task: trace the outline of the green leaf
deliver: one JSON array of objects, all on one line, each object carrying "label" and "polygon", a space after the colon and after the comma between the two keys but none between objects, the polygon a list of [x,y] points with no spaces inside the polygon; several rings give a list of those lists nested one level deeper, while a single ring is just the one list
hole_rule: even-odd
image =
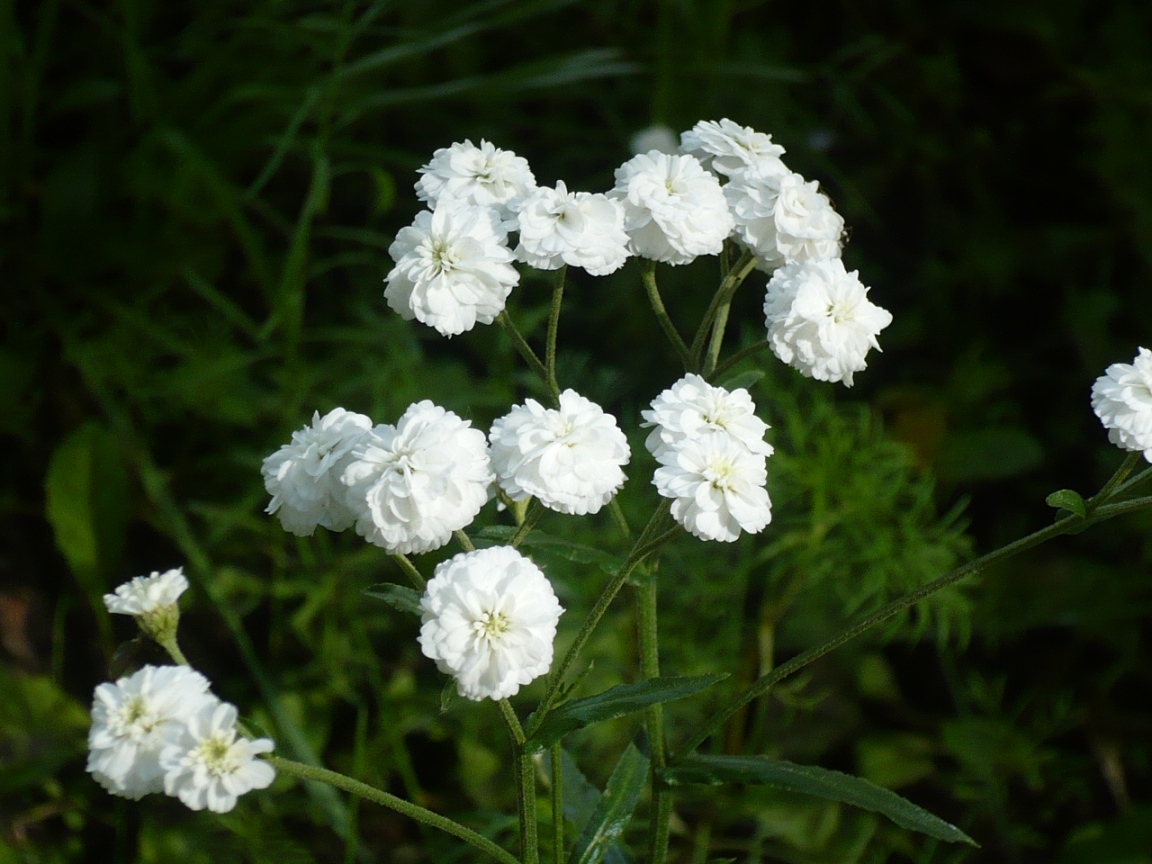
[{"label": "green leaf", "polygon": [[[601,793],[586,777],[566,750],[561,750],[560,773],[562,781],[564,817],[572,824],[578,834],[582,832],[591,820],[602,797]],[[605,850],[604,859],[609,864],[628,864],[630,857],[621,845],[614,845]],[[543,756],[545,770],[549,778],[552,776],[551,751],[546,751]]]},{"label": "green leaf", "polygon": [[609,779],[605,791],[598,801],[590,818],[577,840],[569,858],[569,864],[596,864],[613,848],[630,821],[639,798],[647,784],[649,769],[649,758],[640,753],[634,744],[629,744],[622,754]]},{"label": "green leaf", "polygon": [[422,595],[414,589],[392,583],[377,583],[362,590],[365,595],[382,600],[399,611],[410,613],[418,617],[422,615],[420,604]]},{"label": "green leaf", "polygon": [[106,587],[106,578],[117,569],[124,544],[129,517],[128,494],[128,474],[120,454],[117,436],[98,423],[90,422],[79,428],[57,447],[51,458],[46,479],[46,515],[53,528],[57,545],[77,578],[96,603]]},{"label": "green leaf", "polygon": [[[547,534],[535,529],[520,544],[522,548],[529,548],[544,554],[553,555],[577,563],[595,564],[606,573],[613,574],[617,572],[621,563],[620,559],[596,547],[577,543]],[[478,532],[475,539],[491,541],[498,543],[507,543],[515,533],[517,529],[507,526],[489,526]]]},{"label": "green leaf", "polygon": [[1072,490],[1062,489],[1047,496],[1045,500],[1047,505],[1054,508],[1067,511],[1081,518],[1086,517],[1086,504],[1081,495]]},{"label": "green leaf", "polygon": [[694,754],[665,769],[661,775],[669,785],[741,783],[766,785],[849,804],[884,815],[900,826],[948,842],[963,842],[975,846],[979,845],[961,830],[915,805],[895,793],[872,784],[862,778],[814,766],[805,766],[760,756],[707,756]]},{"label": "green leaf", "polygon": [[525,746],[532,752],[549,747],[568,733],[593,723],[622,716],[656,704],[691,696],[726,678],[726,673],[692,677],[668,677],[652,679],[635,684],[616,686],[593,696],[568,702],[550,712]]}]

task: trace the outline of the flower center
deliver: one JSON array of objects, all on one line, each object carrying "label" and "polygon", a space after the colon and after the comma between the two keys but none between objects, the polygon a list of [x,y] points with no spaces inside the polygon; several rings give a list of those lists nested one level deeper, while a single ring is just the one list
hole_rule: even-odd
[{"label": "flower center", "polygon": [[118,720],[120,734],[128,737],[139,738],[148,734],[159,724],[160,720],[150,709],[145,699],[140,694],[130,698],[121,709]]},{"label": "flower center", "polygon": [[232,743],[223,735],[203,740],[197,749],[197,755],[199,760],[212,775],[218,777],[234,773],[239,766],[238,761],[232,754]]},{"label": "flower center", "polygon": [[855,304],[845,300],[839,299],[829,302],[825,314],[832,319],[833,323],[839,324],[855,319]]},{"label": "flower center", "polygon": [[448,272],[454,269],[456,265],[456,258],[450,245],[447,241],[440,239],[432,241],[430,252],[430,256],[433,266],[441,273]]},{"label": "flower center", "polygon": [[507,633],[511,626],[509,619],[502,612],[484,612],[478,620],[473,623],[473,629],[491,640],[495,640]]},{"label": "flower center", "polygon": [[704,478],[710,483],[713,488],[721,492],[726,491],[732,487],[735,473],[733,464],[729,458],[719,457],[708,464],[703,473]]}]

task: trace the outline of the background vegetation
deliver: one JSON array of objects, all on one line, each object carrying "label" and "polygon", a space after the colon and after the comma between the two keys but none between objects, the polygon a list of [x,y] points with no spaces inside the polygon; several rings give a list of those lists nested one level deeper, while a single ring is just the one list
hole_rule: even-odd
[{"label": "background vegetation", "polygon": [[[1044,495],[1062,486],[1092,493],[1120,460],[1089,410],[1088,387],[1105,367],[1152,343],[1152,165],[1146,155],[1152,132],[1152,8],[1087,0],[791,3],[516,0],[394,2],[1,0],[0,14],[0,264],[4,303],[0,349],[0,644],[0,862],[459,861],[469,853],[388,812],[283,780],[223,818],[191,813],[170,798],[120,802],[84,774],[87,709],[94,684],[157,655],[103,612],[99,595],[132,576],[184,564],[193,578],[181,639],[194,663],[295,758],[317,758],[509,840],[513,795],[492,706],[440,705],[443,679],[417,652],[414,622],[360,592],[371,583],[400,579],[388,560],[353,537],[323,535],[298,543],[267,517],[258,464],[316,411],[342,405],[387,422],[424,397],[486,424],[535,387],[492,327],[447,341],[390,313],[381,296],[390,239],[415,214],[414,172],[438,146],[481,137],[528,157],[540,182],[605,190],[635,131],[657,121],[677,130],[723,115],[773,134],[795,169],[820,180],[852,227],[845,258],[897,319],[853,391],[812,384],[769,360],[752,391],[773,429],[773,525],[761,536],[723,550],[690,543],[659,573],[667,672],[734,671],[733,687],[903,588],[1050,521]],[[677,797],[676,860],[827,862],[1147,862],[1152,844],[1152,719],[1140,707],[1151,685],[1152,523],[1145,514],[1042,548],[884,634],[843,648],[735,723],[713,750],[768,753],[866,775],[953,821],[984,844],[981,850],[943,848],[859,811],[756,789],[719,800],[691,791]],[[575,278],[563,324],[561,381],[604,403],[635,430],[640,407],[676,377],[674,359],[652,326],[634,268],[603,280]],[[586,693],[628,679],[636,653],[627,606],[598,633]],[[690,323],[715,283],[713,264],[702,262],[661,274],[672,315]],[[635,726],[627,717],[568,742],[578,764],[596,785]],[[603,577],[589,564],[544,558],[574,627]],[[639,519],[651,498],[644,476],[653,468],[637,435],[624,508]],[[733,309],[733,341],[757,338],[761,299],[750,285]],[[526,328],[540,320],[548,292],[530,280],[515,292],[511,311]],[[543,527],[576,539],[604,537],[611,524],[558,518]],[[672,705],[672,730],[686,728],[700,705]]]}]

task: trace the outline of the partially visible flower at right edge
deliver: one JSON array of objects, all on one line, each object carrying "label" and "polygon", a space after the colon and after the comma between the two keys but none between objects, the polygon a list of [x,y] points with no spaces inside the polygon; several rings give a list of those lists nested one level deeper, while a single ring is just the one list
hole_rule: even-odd
[{"label": "partially visible flower at right edge", "polygon": [[1152,463],[1152,351],[1141,346],[1132,364],[1119,363],[1110,365],[1103,376],[1097,379],[1092,388],[1092,407],[1108,432],[1110,442],[1124,450],[1142,452],[1145,459]]},{"label": "partially visible flower at right edge", "polygon": [[311,425],[294,432],[291,441],[265,459],[262,468],[266,490],[272,497],[265,512],[277,515],[284,529],[299,536],[312,535],[318,525],[333,531],[343,531],[354,523],[357,513],[345,504],[346,491],[339,479],[349,460],[352,448],[361,435],[372,427],[372,421],[367,416],[336,408],[321,417],[316,411]]}]

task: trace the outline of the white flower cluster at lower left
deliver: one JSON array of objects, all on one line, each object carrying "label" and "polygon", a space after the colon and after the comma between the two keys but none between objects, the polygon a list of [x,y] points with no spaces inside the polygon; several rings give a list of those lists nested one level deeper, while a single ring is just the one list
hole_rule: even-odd
[{"label": "white flower cluster at lower left", "polygon": [[275,749],[271,738],[249,739],[238,735],[236,708],[211,694],[207,678],[185,666],[145,666],[134,674],[98,686],[94,694],[87,769],[98,782],[113,794],[133,799],[160,791],[177,798],[193,810],[232,811],[240,794],[270,786],[276,771],[257,755]]}]

